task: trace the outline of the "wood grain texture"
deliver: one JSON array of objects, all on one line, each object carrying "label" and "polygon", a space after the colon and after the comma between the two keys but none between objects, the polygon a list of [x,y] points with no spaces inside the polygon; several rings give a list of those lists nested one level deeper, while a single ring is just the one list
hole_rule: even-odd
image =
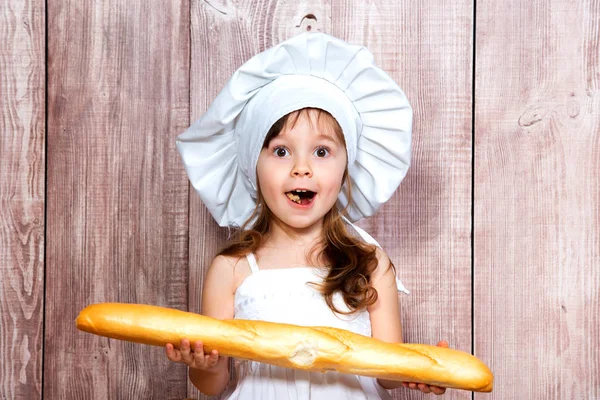
[{"label": "wood grain texture", "polygon": [[477,1],[475,176],[475,352],[496,372],[496,385],[491,396],[476,395],[475,399],[600,399],[600,274],[600,127],[600,3],[559,0],[550,2],[511,0],[505,2]]},{"label": "wood grain texture", "polygon": [[[192,53],[190,74],[191,78],[191,121],[196,120],[204,113],[236,69],[255,54],[305,30],[320,30],[325,32],[329,31],[329,9],[325,2],[312,0],[303,2],[285,1],[272,2],[264,0],[222,1],[206,1],[192,0],[191,17],[191,39]],[[190,195],[190,311],[200,312],[203,281],[206,271],[218,249],[234,231],[219,227],[192,188]],[[193,385],[188,384],[188,393],[190,397],[204,399],[211,398],[201,394]]]},{"label": "wood grain texture", "polygon": [[[332,34],[353,43],[366,45],[374,55],[377,63],[392,76],[404,90],[414,110],[413,160],[407,176],[394,196],[376,215],[359,223],[378,240],[396,266],[398,276],[412,294],[400,297],[404,338],[406,342],[434,344],[443,339],[447,340],[451,347],[471,352],[471,252],[470,243],[471,221],[471,191],[472,25],[473,16],[472,2],[460,1],[449,4],[417,1],[399,2],[370,2],[334,0],[332,12]],[[402,388],[393,392],[396,399],[417,399],[432,396]],[[449,390],[443,397],[453,399],[471,399],[471,393]]]},{"label": "wood grain texture", "polygon": [[44,291],[44,263],[45,175],[45,17],[44,3],[12,0],[0,2],[0,332],[0,399],[41,399]]},{"label": "wood grain texture", "polygon": [[50,399],[182,399],[186,393],[186,372],[184,366],[168,362],[163,349],[106,339],[77,331],[74,322],[79,311],[90,303],[108,301],[147,303],[187,310],[188,184],[181,167],[175,144],[175,136],[189,124],[189,2],[123,1],[109,2],[77,1],[48,1],[49,40],[48,45],[48,155],[47,298],[44,397]]},{"label": "wood grain texture", "polygon": [[[359,223],[382,243],[412,295],[401,297],[405,341],[431,343],[446,338],[454,348],[471,351],[471,281],[474,277],[474,354],[490,365],[497,378],[493,394],[475,395],[476,399],[600,399],[600,108],[600,4],[596,1],[533,1],[477,2],[475,178],[471,176],[471,109],[473,3],[397,2],[345,0],[278,1],[220,0],[178,2],[48,1],[48,171],[45,167],[45,4],[12,0],[0,2],[0,399],[44,397],[74,399],[203,397],[187,382],[185,368],[168,362],[161,349],[104,339],[75,331],[74,320],[79,310],[89,303],[103,301],[143,302],[199,312],[204,273],[229,231],[218,227],[189,185],[175,147],[175,137],[204,112],[236,68],[254,54],[304,30],[318,30],[370,48],[379,64],[402,86],[415,110],[413,165],[395,197],[374,217]],[[470,276],[471,179],[475,179],[475,273]],[[399,388],[393,395],[399,399],[432,398]],[[443,398],[468,399],[467,392],[449,391]],[[45,301],[44,296],[44,247],[47,251]],[[46,336],[42,337],[44,307],[46,311]]]}]

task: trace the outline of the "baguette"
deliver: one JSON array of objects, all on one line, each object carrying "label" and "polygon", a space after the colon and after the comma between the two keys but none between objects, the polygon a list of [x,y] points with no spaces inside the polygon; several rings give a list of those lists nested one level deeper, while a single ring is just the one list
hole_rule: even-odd
[{"label": "baguette", "polygon": [[117,303],[101,303],[88,306],[81,311],[75,323],[79,330],[112,338],[162,347],[171,342],[176,348],[185,337],[192,343],[198,340],[202,341],[207,352],[216,348],[220,355],[252,360],[287,368],[326,372],[333,371],[399,381],[423,383],[443,387],[490,393],[493,386],[493,375],[486,365],[469,353],[447,348],[420,344],[388,343],[340,329],[325,327],[308,327],[262,321],[240,320],[220,320],[198,314],[149,305]]}]

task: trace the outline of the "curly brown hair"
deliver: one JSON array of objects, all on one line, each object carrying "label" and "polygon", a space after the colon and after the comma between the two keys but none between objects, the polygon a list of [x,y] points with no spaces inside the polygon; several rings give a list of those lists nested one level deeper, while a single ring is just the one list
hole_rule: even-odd
[{"label": "curly brown hair", "polygon": [[[371,278],[378,264],[376,247],[350,235],[341,216],[347,209],[339,211],[334,206],[324,217],[322,234],[320,239],[310,251],[310,260],[323,263],[329,266],[328,273],[321,284],[312,283],[323,295],[328,306],[335,312],[342,314],[349,314],[367,307],[375,303],[378,297],[376,289],[372,285]],[[270,230],[270,221],[275,217],[266,205],[260,190],[258,190],[257,205],[248,221],[240,228],[239,237],[230,241],[219,251],[218,255],[241,257],[257,251],[260,247],[264,236]],[[262,148],[268,148],[270,141],[281,133],[288,123],[292,129],[300,116],[313,110],[317,112],[317,124],[323,119],[324,124],[333,129],[340,142],[345,143],[341,127],[332,115],[324,110],[312,108],[304,108],[283,116],[269,129]],[[340,292],[349,311],[340,310],[333,304],[333,294]],[[350,182],[347,166],[343,178],[350,194]],[[246,226],[256,218],[251,228]],[[352,198],[349,194],[349,205]],[[394,267],[390,262],[390,268]]]}]

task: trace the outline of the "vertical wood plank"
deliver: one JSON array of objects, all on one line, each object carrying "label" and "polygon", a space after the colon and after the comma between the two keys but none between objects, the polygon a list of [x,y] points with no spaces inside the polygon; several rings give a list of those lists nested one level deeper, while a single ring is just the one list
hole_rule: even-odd
[{"label": "vertical wood plank", "polygon": [[0,2],[0,281],[0,389],[0,398],[13,399],[21,398],[32,399],[40,398],[42,382],[43,309],[45,198],[45,6],[43,2],[11,0]]},{"label": "vertical wood plank", "polygon": [[[471,178],[472,54],[473,10],[471,1],[445,3],[412,1],[388,2],[334,0],[332,12],[333,34],[356,44],[365,44],[373,53],[377,62],[403,88],[414,110],[413,162],[408,174],[395,195],[377,214],[359,224],[373,234],[387,252],[397,268],[397,275],[411,292],[409,296],[400,295],[404,341],[433,344],[445,338],[451,347],[471,352]],[[432,396],[399,387],[394,393],[396,399],[417,399]],[[448,390],[444,398],[471,399],[469,392]]]},{"label": "vertical wood plank", "polygon": [[476,399],[600,399],[600,273],[600,76],[600,2],[558,0],[550,2],[511,0],[505,2],[477,1],[475,179],[475,354],[489,363],[496,374],[496,386],[492,395],[475,395]]},{"label": "vertical wood plank", "polygon": [[[271,2],[267,0],[219,1],[207,1],[192,0],[191,21],[192,60],[191,65],[191,121],[195,120],[203,114],[236,69],[255,54],[272,46],[305,30],[315,30],[328,32],[330,27],[329,8],[324,0]],[[193,189],[190,191],[190,311],[200,312],[203,280],[206,271],[218,249],[228,238],[228,230],[218,226]],[[190,397],[204,399],[208,398],[197,391],[190,383],[187,389]]]},{"label": "vertical wood plank", "polygon": [[103,338],[77,331],[73,323],[79,311],[89,303],[111,301],[145,303],[187,310],[188,246],[188,187],[175,146],[175,136],[189,124],[189,2],[121,1],[104,2],[84,1],[48,1],[49,42],[48,75],[49,104],[48,127],[48,200],[47,304],[44,397],[50,399],[152,399],[180,399],[186,396],[186,369],[167,360],[164,349]]}]

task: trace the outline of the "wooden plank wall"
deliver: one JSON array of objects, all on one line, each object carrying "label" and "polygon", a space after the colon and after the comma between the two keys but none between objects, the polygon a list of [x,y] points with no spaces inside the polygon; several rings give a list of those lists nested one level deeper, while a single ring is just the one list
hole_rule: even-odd
[{"label": "wooden plank wall", "polygon": [[[383,2],[376,5],[360,2],[335,1],[329,4],[322,1],[297,2],[293,1],[259,2],[247,0],[236,3],[208,6],[203,2],[192,2],[192,50],[191,79],[192,119],[199,117],[238,66],[254,54],[305,30],[323,31],[357,44],[366,44],[374,54],[378,63],[398,82],[413,102],[416,116],[414,149],[416,155],[414,165],[400,191],[376,216],[359,224],[369,230],[389,253],[401,276],[415,294],[403,299],[405,340],[434,343],[443,338],[464,351],[471,351],[471,251],[470,247],[471,211],[467,206],[471,200],[471,133],[472,5],[466,1],[458,2],[449,9],[441,4],[424,4],[416,0],[403,4]],[[190,242],[190,254],[203,256],[189,264],[205,267],[224,235],[219,233],[206,210],[192,192],[190,202],[191,237],[201,238]],[[203,271],[191,267],[191,308],[198,311]],[[397,391],[398,398],[422,398],[419,394],[402,389]],[[453,391],[446,398],[466,399],[471,397],[470,393]],[[190,393],[198,394],[190,384]],[[236,50],[223,53],[223,48]]]},{"label": "wooden plank wall", "polygon": [[184,367],[168,361],[162,351],[84,334],[74,329],[74,320],[84,304],[107,301],[157,304],[187,310],[188,220],[188,186],[174,144],[174,137],[189,124],[189,4],[185,2],[99,2],[91,1],[48,2],[48,167],[46,283],[46,314],[44,368],[44,397],[50,399],[79,399],[154,398],[182,398],[186,395]]},{"label": "wooden plank wall", "polygon": [[45,11],[43,3],[32,1],[2,1],[0,5],[0,399],[40,398],[42,390],[43,315],[44,303],[44,259],[45,156]]},{"label": "wooden plank wall", "polygon": [[477,2],[477,43],[475,129],[475,273],[475,353],[489,361],[501,386],[494,398],[600,399],[600,387],[600,194],[600,2],[591,2],[507,0]]},{"label": "wooden plank wall", "polygon": [[[539,1],[474,2],[366,1],[353,0],[265,1],[49,1],[44,3],[7,0],[0,7],[0,399],[204,398],[186,380],[185,369],[167,361],[162,349],[107,340],[74,330],[76,313],[88,303],[103,301],[141,302],[199,311],[204,271],[228,231],[217,226],[188,184],[174,145],[174,137],[205,111],[233,71],[253,54],[305,30],[319,30],[371,48],[377,61],[403,87],[415,110],[414,164],[397,194],[375,217],[360,223],[385,246],[412,295],[400,297],[405,341],[431,343],[446,338],[452,347],[475,352],[497,374],[495,392],[473,397],[496,399],[600,399],[600,271],[600,6],[597,2]],[[396,399],[431,398],[402,388],[393,393]],[[444,398],[469,399],[472,393],[449,390]]]},{"label": "wooden plank wall", "polygon": [[[412,167],[396,194],[376,215],[360,224],[378,239],[396,266],[398,274],[412,294],[400,297],[405,341],[435,344],[443,338],[455,348],[471,352],[471,248],[470,244],[471,220],[471,178],[472,36],[473,4],[467,0],[448,3],[415,1],[381,3],[334,1],[332,16],[334,34],[357,43],[364,43],[374,52],[376,60],[404,89],[413,107],[415,115]],[[419,399],[429,396],[400,388],[396,393],[396,399]],[[444,398],[470,400],[471,393],[463,391],[448,391]]]}]

